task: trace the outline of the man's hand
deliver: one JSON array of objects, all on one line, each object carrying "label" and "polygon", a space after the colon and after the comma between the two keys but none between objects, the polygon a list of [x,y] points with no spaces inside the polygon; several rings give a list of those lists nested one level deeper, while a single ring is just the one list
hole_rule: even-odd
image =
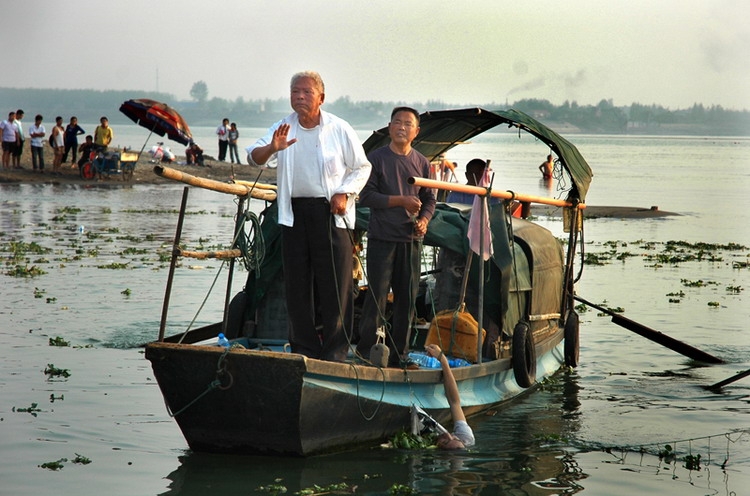
[{"label": "man's hand", "polygon": [[346,214],[348,199],[348,195],[344,193],[335,194],[331,197],[330,204],[331,214],[342,215]]},{"label": "man's hand", "polygon": [[418,236],[422,237],[427,233],[428,220],[423,217],[419,217],[415,222],[414,227],[414,233]]},{"label": "man's hand", "polygon": [[296,138],[291,140],[287,141],[288,134],[290,129],[290,124],[282,124],[274,131],[271,144],[273,153],[287,148],[296,142]]},{"label": "man's hand", "polygon": [[417,215],[421,208],[421,200],[416,196],[399,196],[399,202],[400,206],[404,208],[411,215]]}]

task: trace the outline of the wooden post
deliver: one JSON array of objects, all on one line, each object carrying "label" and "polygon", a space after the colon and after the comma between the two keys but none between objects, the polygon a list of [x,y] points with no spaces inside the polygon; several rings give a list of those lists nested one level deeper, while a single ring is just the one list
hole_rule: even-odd
[{"label": "wooden post", "polygon": [[172,285],[178,254],[182,228],[185,214],[189,187],[184,187],[181,206],[173,246],[172,255],[164,299],[158,339],[160,342],[164,340],[165,331]]}]

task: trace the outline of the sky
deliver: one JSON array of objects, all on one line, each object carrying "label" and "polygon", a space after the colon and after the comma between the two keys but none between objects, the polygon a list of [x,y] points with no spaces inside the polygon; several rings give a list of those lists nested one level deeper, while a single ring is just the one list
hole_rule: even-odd
[{"label": "sky", "polygon": [[698,103],[738,110],[750,109],[750,7],[748,0],[529,0],[524,2],[500,0],[148,0],[71,0],[62,3],[45,0],[6,1],[0,10],[1,56],[0,87],[124,90],[161,91],[188,100],[194,82],[205,81],[211,97],[252,100],[287,96],[291,74],[303,70],[317,70],[324,78],[328,102],[345,96],[354,101],[444,102],[453,106],[493,103],[501,105],[525,98],[546,99],[558,106],[567,101],[589,106],[610,99],[615,106],[658,104],[675,111]]}]

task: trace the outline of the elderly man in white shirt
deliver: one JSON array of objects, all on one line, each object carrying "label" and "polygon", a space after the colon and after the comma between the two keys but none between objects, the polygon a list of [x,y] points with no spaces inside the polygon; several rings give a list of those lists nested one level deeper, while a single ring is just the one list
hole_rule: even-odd
[{"label": "elderly man in white shirt", "polygon": [[[352,265],[353,243],[351,233],[355,223],[355,198],[369,178],[371,166],[353,128],[345,121],[320,109],[325,99],[324,85],[319,73],[308,71],[295,74],[291,79],[290,98],[294,112],[271,127],[265,136],[246,149],[249,163],[259,167],[275,156],[278,161],[278,221],[282,228],[282,247],[287,305],[290,327],[290,342],[293,352],[316,358],[333,361],[345,361],[348,350],[348,340],[353,326],[352,297],[353,292]],[[314,301],[317,293],[323,333],[319,336],[316,329]]]}]

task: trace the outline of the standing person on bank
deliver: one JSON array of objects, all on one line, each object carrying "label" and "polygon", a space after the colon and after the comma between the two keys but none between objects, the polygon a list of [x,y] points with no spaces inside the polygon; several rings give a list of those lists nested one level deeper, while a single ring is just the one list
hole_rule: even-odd
[{"label": "standing person on bank", "polygon": [[105,152],[112,141],[114,137],[114,133],[108,122],[108,118],[104,116],[100,118],[100,125],[96,127],[94,135],[94,143],[98,149]]},{"label": "standing person on bank", "polygon": [[62,175],[61,168],[64,146],[64,138],[63,118],[60,116],[56,116],[56,123],[51,134],[52,141],[51,142],[54,152],[52,175]]},{"label": "standing person on bank", "polygon": [[391,141],[389,145],[379,148],[367,155],[373,167],[369,179],[360,195],[360,205],[370,207],[370,219],[368,229],[367,263],[368,293],[365,299],[360,327],[360,339],[356,352],[364,358],[369,359],[370,348],[376,343],[376,331],[381,324],[390,288],[393,292],[392,327],[385,340],[390,350],[388,366],[398,367],[407,351],[409,337],[415,313],[414,305],[419,285],[421,241],[427,231],[427,226],[434,212],[436,201],[431,189],[407,184],[410,176],[430,178],[430,162],[410,145],[419,133],[419,113],[414,109],[407,107],[398,107],[393,110],[388,128]]},{"label": "standing person on bank", "polygon": [[16,117],[14,123],[17,129],[17,134],[18,138],[16,147],[12,154],[13,166],[17,169],[24,169],[21,165],[21,157],[23,153],[23,149],[25,141],[25,138],[22,123],[21,121],[24,115],[24,111],[21,109],[16,110]]},{"label": "standing person on bank", "polygon": [[225,161],[228,147],[229,125],[229,118],[224,118],[221,125],[217,127],[216,132],[218,139],[219,152],[218,157],[218,161]]},{"label": "standing person on bank", "polygon": [[17,128],[14,122],[16,114],[14,110],[8,113],[8,118],[0,123],[0,130],[2,133],[2,164],[4,169],[11,169],[12,156],[15,150],[18,141]]},{"label": "standing person on bank", "polygon": [[[289,340],[293,352],[330,361],[345,361],[348,350],[348,339],[353,323],[353,278],[353,244],[351,231],[355,224],[355,198],[369,177],[371,167],[356,133],[347,122],[320,109],[325,99],[324,83],[317,72],[308,71],[295,74],[291,79],[290,98],[294,112],[272,126],[264,137],[246,149],[249,163],[257,166],[266,164],[274,155],[278,161],[278,221],[282,228],[282,256],[290,333]],[[321,335],[316,328],[316,294],[322,321]]]},{"label": "standing person on bank", "polygon": [[239,132],[236,123],[231,123],[228,133],[228,145],[231,163],[234,164],[235,162],[240,165],[240,161],[238,153],[238,147],[237,143],[239,136]]},{"label": "standing person on bank", "polygon": [[64,151],[62,160],[63,164],[67,162],[67,158],[69,153],[71,154],[71,158],[70,167],[76,167],[76,153],[79,147],[77,137],[79,135],[85,134],[85,132],[78,124],[77,117],[74,116],[70,118],[69,124],[66,127],[64,133]]},{"label": "standing person on bank", "polygon": [[46,134],[46,130],[43,124],[42,125],[43,116],[38,113],[35,117],[35,122],[29,129],[32,163],[33,171],[43,173],[44,169],[44,156],[43,152],[44,142],[43,138]]}]

